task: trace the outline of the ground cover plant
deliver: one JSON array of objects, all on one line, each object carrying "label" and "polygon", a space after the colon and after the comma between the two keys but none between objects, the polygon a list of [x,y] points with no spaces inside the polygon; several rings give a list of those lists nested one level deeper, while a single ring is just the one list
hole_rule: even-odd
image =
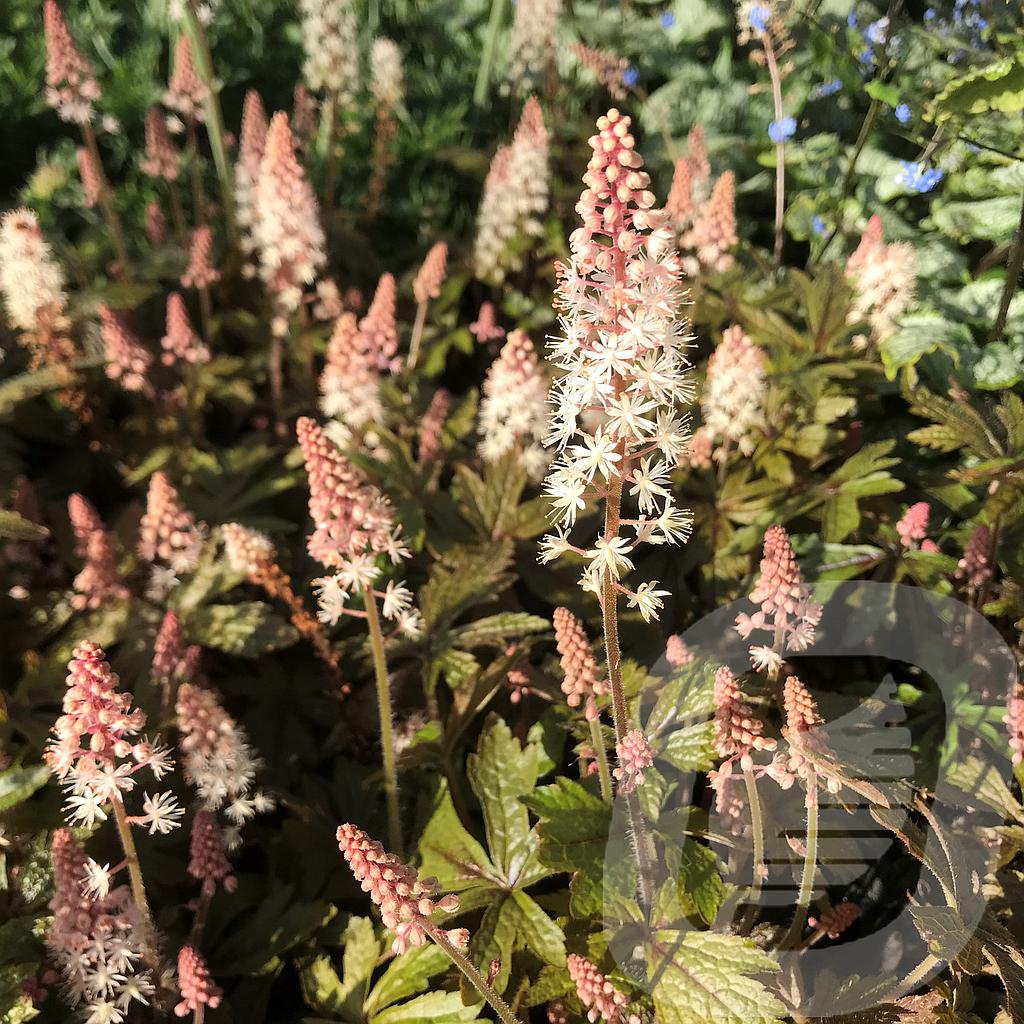
[{"label": "ground cover plant", "polygon": [[182,1018],[200,1022],[743,1024],[783,1021],[1024,1022],[1024,689],[1018,681],[1024,597],[1024,16],[1015,2],[627,0],[387,0],[9,0],[0,13],[0,107],[6,140],[0,203],[0,1020],[113,1024]]}]

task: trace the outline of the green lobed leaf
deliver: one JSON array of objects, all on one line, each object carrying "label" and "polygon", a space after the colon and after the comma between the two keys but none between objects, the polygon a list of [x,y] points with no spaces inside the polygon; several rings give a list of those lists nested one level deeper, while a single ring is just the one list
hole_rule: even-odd
[{"label": "green lobed leaf", "polygon": [[46,784],[51,774],[47,765],[33,765],[25,767],[13,767],[0,772],[0,812],[6,811],[27,799]]}]

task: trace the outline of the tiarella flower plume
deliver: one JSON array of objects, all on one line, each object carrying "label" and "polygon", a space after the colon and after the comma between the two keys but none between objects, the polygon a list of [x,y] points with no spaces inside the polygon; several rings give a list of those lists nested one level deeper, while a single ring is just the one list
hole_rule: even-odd
[{"label": "tiarella flower plume", "polygon": [[201,289],[207,288],[220,279],[220,272],[212,265],[211,256],[213,240],[210,226],[204,225],[194,230],[191,237],[189,263],[181,278],[181,287]]},{"label": "tiarella flower plume", "polygon": [[337,839],[340,849],[356,879],[380,910],[383,923],[395,934],[391,949],[398,956],[411,947],[425,944],[429,936],[439,934],[457,948],[466,948],[469,936],[465,929],[444,931],[432,922],[432,916],[437,909],[449,915],[458,910],[459,902],[455,895],[446,895],[439,899],[437,884],[419,879],[416,870],[392,854],[387,853],[382,846],[352,824],[342,824],[337,831]]},{"label": "tiarella flower plume", "polygon": [[579,62],[591,72],[599,84],[605,88],[614,102],[622,102],[627,98],[627,92],[624,77],[629,67],[629,61],[611,52],[592,48],[582,44],[576,44],[571,48]]},{"label": "tiarella flower plume", "polygon": [[311,186],[296,156],[295,146],[287,115],[280,112],[274,115],[269,127],[255,191],[253,237],[259,251],[260,274],[274,301],[276,317],[273,326],[276,333],[285,334],[288,319],[300,306],[304,287],[312,283],[325,260],[325,241],[318,210]]},{"label": "tiarella flower plume", "polygon": [[191,945],[186,945],[180,950],[178,958],[178,984],[182,999],[174,1008],[175,1016],[184,1017],[191,1013],[197,1013],[207,1006],[212,1009],[219,1006],[222,998],[222,991],[213,981],[203,956]]},{"label": "tiarella flower plume", "polygon": [[183,32],[179,35],[175,51],[172,74],[168,89],[165,93],[163,99],[164,104],[184,117],[199,122],[205,121],[205,104],[209,96],[209,90],[199,77],[195,67],[191,45],[188,34]]},{"label": "tiarella flower plume", "polygon": [[336,282],[331,278],[318,280],[315,289],[316,295],[312,310],[313,318],[322,321],[336,321],[345,310],[344,301]]},{"label": "tiarella flower plume", "polygon": [[238,572],[243,573],[254,582],[260,582],[276,559],[276,549],[272,540],[266,535],[236,523],[228,523],[223,528],[225,551],[231,568]]},{"label": "tiarella flower plume", "polygon": [[745,640],[756,630],[768,631],[773,639],[772,646],[752,647],[750,652],[756,666],[767,671],[772,678],[777,677],[785,652],[804,651],[814,643],[814,630],[820,619],[823,608],[812,600],[786,532],[780,525],[773,525],[765,532],[763,557],[760,564],[760,577],[749,599],[761,607],[754,615],[740,614],[736,620],[736,631]]},{"label": "tiarella flower plume", "polygon": [[824,911],[819,918],[809,917],[808,924],[813,928],[817,929],[832,940],[836,940],[856,922],[860,915],[860,909],[858,905],[850,901],[845,900]]},{"label": "tiarella flower plume", "polygon": [[665,657],[670,666],[676,668],[685,666],[694,662],[695,656],[681,636],[677,634],[669,635],[666,645]]},{"label": "tiarella flower plume", "polygon": [[1018,765],[1024,763],[1024,686],[1018,683],[1015,687],[1007,705],[1006,722],[1005,722],[1013,764]]},{"label": "tiarella flower plume", "polygon": [[333,95],[343,107],[351,107],[354,103],[359,81],[359,53],[356,16],[351,0],[300,0],[303,45],[305,54],[303,73],[310,88]]},{"label": "tiarella flower plume", "polygon": [[153,360],[152,354],[142,344],[121,318],[106,303],[101,303],[98,308],[101,324],[101,337],[105,347],[106,359],[106,376],[117,383],[126,391],[152,394],[152,387],[147,376]]},{"label": "tiarella flower plume", "polygon": [[372,365],[382,372],[396,372],[402,364],[397,357],[398,339],[396,320],[396,286],[394,276],[385,272],[379,279],[374,295],[366,314],[359,323],[360,342]]},{"label": "tiarella flower plume", "polygon": [[53,917],[46,934],[46,945],[50,958],[62,975],[64,1000],[73,1008],[81,1010],[81,1019],[89,1024],[108,1022],[112,1024],[125,1020],[133,1003],[148,1005],[155,991],[150,972],[138,969],[144,944],[140,936],[139,921],[127,886],[110,886],[110,870],[89,861],[69,830],[57,829],[53,834],[51,844],[54,893],[49,905]]},{"label": "tiarella flower plume", "polygon": [[964,551],[964,555],[958,562],[956,577],[965,581],[967,585],[976,589],[985,585],[993,577],[993,570],[989,560],[989,550],[991,542],[991,532],[987,526],[981,525],[973,533]]},{"label": "tiarella flower plume", "polygon": [[73,123],[84,124],[92,120],[94,102],[99,98],[101,92],[90,65],[75,45],[60,9],[54,0],[45,0],[43,10],[47,55],[46,76],[47,88],[45,94],[47,104],[56,110],[62,120]]},{"label": "tiarella flower plume", "polygon": [[439,388],[434,393],[421,421],[418,459],[419,465],[427,465],[436,461],[440,457],[442,433],[451,407],[451,395],[445,388]]},{"label": "tiarella flower plume", "polygon": [[193,822],[190,840],[190,857],[187,872],[194,878],[202,883],[203,892],[212,895],[219,883],[229,892],[234,891],[237,881],[231,873],[231,865],[226,856],[223,835],[214,816],[210,811],[204,809],[196,812]]},{"label": "tiarella flower plume", "polygon": [[[593,152],[577,210],[584,222],[571,236],[572,263],[558,267],[559,285],[556,295],[561,333],[550,342],[551,360],[561,372],[550,393],[554,410],[548,442],[558,453],[545,485],[559,530],[543,542],[543,561],[572,550],[590,560],[580,584],[596,593],[607,587],[625,593],[646,618],[655,617],[662,602],[656,581],[629,590],[620,580],[634,567],[629,557],[640,543],[680,543],[688,537],[692,516],[674,504],[667,476],[686,444],[686,424],[678,408],[693,396],[686,351],[688,324],[680,312],[684,300],[679,265],[663,211],[653,210],[654,198],[629,131],[630,119],[613,109],[598,121],[599,133],[589,141]],[[588,548],[574,545],[567,538],[588,498],[605,497],[619,509],[624,492],[636,504],[636,515],[619,515],[613,529],[598,536]],[[623,528],[633,531],[632,539],[620,533]]]},{"label": "tiarella flower plume", "polygon": [[77,492],[68,498],[68,513],[76,541],[76,554],[85,559],[85,565],[75,578],[73,585],[75,592],[71,605],[78,609],[98,609],[109,602],[126,599],[130,594],[118,570],[113,539],[92,504]]},{"label": "tiarella flower plume", "polygon": [[687,137],[687,158],[690,167],[691,181],[695,199],[702,200],[707,197],[710,180],[711,169],[706,147],[703,129],[699,123],[695,123],[691,128]]},{"label": "tiarella flower plume", "polygon": [[509,50],[508,79],[517,92],[525,94],[540,86],[555,63],[559,22],[562,10],[562,0],[517,0],[514,11]]},{"label": "tiarella flower plume", "polygon": [[360,431],[368,424],[380,422],[384,415],[380,395],[380,378],[376,362],[367,350],[368,335],[359,330],[354,314],[345,312],[338,319],[328,344],[324,368],[319,379],[320,406],[325,416],[336,417],[349,431]]},{"label": "tiarella flower plume", "polygon": [[701,397],[703,425],[715,440],[726,442],[727,447],[716,450],[716,458],[727,458],[729,446],[736,446],[745,457],[752,453],[756,444],[755,432],[763,423],[763,403],[766,387],[764,367],[766,353],[757,347],[738,325],[732,325],[723,332],[722,340],[708,360],[706,381]]},{"label": "tiarella flower plume", "polygon": [[488,370],[483,386],[479,417],[479,452],[485,460],[494,462],[520,444],[524,468],[532,477],[539,478],[547,467],[548,457],[543,445],[549,412],[547,402],[548,383],[532,342],[522,330],[512,330],[498,357]]},{"label": "tiarella flower plume", "polygon": [[[846,275],[854,288],[854,299],[847,320],[852,324],[867,322],[871,329],[870,340],[878,343],[887,339],[896,331],[900,318],[913,301],[916,287],[915,255],[912,246],[905,242],[885,244],[881,218],[877,214],[871,217],[858,246],[846,262]],[[854,341],[862,348],[870,339],[859,335]]]},{"label": "tiarella flower plume", "polygon": [[597,968],[594,964],[585,958],[576,954],[569,954],[566,964],[569,975],[575,986],[578,997],[587,1009],[587,1020],[594,1024],[600,1019],[607,1024],[639,1024],[639,1016],[629,1011],[629,1001]]},{"label": "tiarella flower plume", "polygon": [[666,211],[671,219],[673,228],[677,235],[682,235],[691,225],[695,209],[693,193],[693,173],[691,161],[686,156],[676,160],[670,189],[666,203]]},{"label": "tiarella flower plume", "polygon": [[922,501],[910,506],[896,524],[896,530],[902,546],[908,549],[917,547],[919,542],[923,541],[927,535],[930,512],[930,507],[928,503]]},{"label": "tiarella flower plume", "polygon": [[718,757],[728,760],[738,759],[743,770],[749,770],[753,767],[752,754],[756,751],[770,751],[776,748],[776,740],[762,736],[763,724],[744,701],[739,685],[732,671],[726,666],[721,666],[716,673],[714,683],[714,699],[715,711],[713,745]]},{"label": "tiarella flower plume", "polygon": [[160,341],[163,349],[162,362],[169,366],[180,360],[187,363],[196,364],[209,362],[211,357],[210,350],[193,330],[183,298],[179,293],[173,292],[168,295],[166,310],[166,333]]},{"label": "tiarella flower plume", "polygon": [[439,242],[431,247],[413,281],[413,290],[415,299],[418,304],[422,304],[439,297],[446,274],[446,267],[448,252],[448,245],[443,242]]},{"label": "tiarella flower plume", "polygon": [[468,326],[478,343],[484,343],[500,339],[505,336],[505,331],[497,323],[494,305],[490,302],[482,302],[476,320]]},{"label": "tiarella flower plume", "polygon": [[140,164],[142,171],[152,177],[172,182],[177,179],[180,167],[180,156],[175,148],[167,129],[164,115],[157,106],[149,107],[146,118],[146,153]]},{"label": "tiarella flower plume", "polygon": [[235,192],[236,218],[242,234],[242,243],[245,253],[252,253],[257,248],[253,233],[256,218],[255,200],[256,196],[256,187],[266,143],[268,124],[262,100],[258,92],[250,89],[244,98],[238,157],[235,167]]},{"label": "tiarella flower plume", "polygon": [[197,566],[205,532],[204,524],[197,524],[194,515],[183,506],[176,490],[164,472],[158,470],[151,478],[148,490],[146,511],[140,522],[138,551],[141,558],[155,565],[164,565],[176,574],[191,572]]},{"label": "tiarella flower plume", "polygon": [[84,206],[90,209],[95,207],[100,203],[103,189],[103,180],[93,155],[88,149],[81,147],[77,151],[77,160],[84,199]]},{"label": "tiarella flower plume", "polygon": [[[70,822],[87,827],[107,818],[105,807],[112,802],[123,803],[123,795],[135,789],[137,772],[148,768],[158,781],[174,765],[165,749],[138,737],[147,718],[141,710],[132,707],[132,694],[118,692],[118,677],[112,671],[100,646],[87,640],[76,647],[70,662],[63,703],[63,712],[54,725],[44,759],[66,789],[65,811]],[[182,812],[169,792],[145,797],[142,815],[128,816],[128,823],[146,825],[150,832],[166,832],[178,826]]]},{"label": "tiarella flower plume", "polygon": [[581,623],[567,608],[561,607],[555,609],[553,623],[558,651],[564,676],[561,688],[567,699],[567,704],[574,709],[584,705],[586,720],[596,721],[599,714],[595,701],[595,697],[608,695],[608,683],[601,675],[589,640]]},{"label": "tiarella flower plume", "polygon": [[146,205],[146,236],[153,248],[160,248],[166,244],[167,238],[167,223],[166,218],[158,203],[152,201]]},{"label": "tiarella flower plume", "polygon": [[[810,784],[822,780],[830,793],[837,794],[843,786],[834,765],[834,756],[829,748],[822,729],[823,720],[812,696],[798,677],[790,675],[785,681],[783,689],[783,703],[786,720],[782,732],[788,744],[786,766],[789,772]],[[809,789],[808,802],[816,799],[813,790]]]},{"label": "tiarella flower plume", "polygon": [[692,469],[702,470],[710,468],[715,451],[714,437],[709,429],[701,425],[691,436],[684,450],[679,457],[679,464],[687,466]]},{"label": "tiarella flower plume", "polygon": [[548,207],[548,137],[540,105],[534,96],[526,102],[512,142],[498,149],[490,165],[478,214],[474,254],[475,273],[479,279],[499,284],[509,272],[519,269],[523,257],[516,245],[517,240],[542,237],[544,229],[541,218]]},{"label": "tiarella flower plume", "polygon": [[738,241],[735,207],[735,185],[733,171],[726,171],[715,183],[710,199],[695,220],[691,229],[685,233],[681,241],[682,247],[695,255],[687,261],[687,269],[695,272],[699,269],[717,272],[725,271],[733,265],[733,259],[729,251]]},{"label": "tiarella flower plume", "polygon": [[612,774],[618,782],[618,792],[622,794],[633,793],[643,784],[646,770],[653,766],[654,760],[654,750],[641,729],[635,729],[628,732],[616,746],[616,750],[618,763]]},{"label": "tiarella flower plume", "polygon": [[150,672],[153,682],[165,693],[164,706],[170,707],[171,697],[181,682],[195,681],[199,671],[201,648],[197,645],[186,645],[183,626],[179,617],[173,610],[168,610],[165,614],[154,642],[154,652]]},{"label": "tiarella flower plume", "polygon": [[215,692],[185,682],[178,689],[176,709],[185,777],[197,790],[204,808],[212,812],[224,808],[228,819],[238,827],[255,815],[272,809],[273,802],[261,792],[253,790],[256,773],[261,764],[251,747],[244,731],[222,707]]},{"label": "tiarella flower plume", "polygon": [[373,42],[370,55],[370,91],[379,108],[393,109],[401,103],[404,95],[404,78],[402,69],[401,54],[397,45],[390,38],[378,37]]}]

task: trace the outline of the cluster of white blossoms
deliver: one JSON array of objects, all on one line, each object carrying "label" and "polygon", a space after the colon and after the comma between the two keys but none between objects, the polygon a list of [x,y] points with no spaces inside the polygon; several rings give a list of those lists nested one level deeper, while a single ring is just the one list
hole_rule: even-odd
[{"label": "cluster of white blossoms", "polygon": [[518,0],[515,7],[509,47],[508,79],[520,94],[530,92],[542,84],[545,76],[555,64],[557,32],[562,9],[562,0]]},{"label": "cluster of white blossoms", "polygon": [[304,76],[311,89],[334,94],[341,105],[345,107],[353,105],[359,81],[359,53],[356,16],[351,0],[300,0],[303,44],[305,55]]},{"label": "cluster of white blossoms", "polygon": [[870,339],[860,334],[854,338],[855,347],[864,348],[871,341],[878,343],[886,340],[896,331],[899,320],[913,301],[916,288],[915,253],[909,242],[885,243],[881,218],[876,214],[871,217],[857,248],[847,260],[846,275],[854,288],[854,299],[848,317],[849,324],[867,322],[871,329]]},{"label": "cluster of white blossoms", "polygon": [[[613,109],[598,121],[599,133],[590,139],[593,155],[584,178],[585,188],[576,208],[584,224],[570,236],[571,263],[559,266],[559,286],[556,294],[561,334],[550,342],[550,358],[561,371],[550,392],[554,409],[547,443],[559,452],[544,486],[552,501],[557,530],[542,541],[542,561],[548,561],[572,550],[589,560],[580,582],[584,589],[599,593],[609,584],[647,619],[656,618],[665,593],[654,580],[629,589],[620,580],[634,567],[629,555],[642,543],[679,543],[688,539],[693,515],[674,504],[668,476],[688,441],[687,419],[678,409],[693,398],[686,348],[690,345],[679,262],[665,213],[656,209],[641,157],[635,152],[629,119]],[[569,539],[578,515],[591,499],[606,499],[609,513],[604,530],[589,547],[578,546]],[[637,513],[626,518],[620,505],[627,494]]]},{"label": "cluster of white blossoms", "polygon": [[474,246],[474,268],[478,278],[498,285],[507,273],[521,266],[521,255],[512,248],[515,240],[541,237],[544,232],[542,217],[547,209],[549,200],[548,169],[548,137],[540,105],[535,96],[529,98],[525,105],[511,143],[498,149],[489,168],[477,220],[477,231]]},{"label": "cluster of white blossoms", "polygon": [[52,248],[43,236],[35,213],[27,209],[16,209],[5,214],[0,221],[0,287],[9,324],[24,331],[34,331],[37,327],[41,311],[62,312],[65,306],[64,275],[54,257]]},{"label": "cluster of white blossoms", "polygon": [[497,461],[519,443],[523,445],[522,458],[524,468],[535,479],[542,475],[548,464],[549,458],[542,443],[547,431],[548,409],[547,401],[548,383],[531,340],[522,330],[512,330],[498,357],[488,370],[483,386],[479,417],[479,452],[486,461]]},{"label": "cluster of white blossoms", "polygon": [[370,55],[370,90],[378,106],[391,110],[401,103],[404,93],[404,80],[400,49],[391,39],[379,37],[374,40]]}]

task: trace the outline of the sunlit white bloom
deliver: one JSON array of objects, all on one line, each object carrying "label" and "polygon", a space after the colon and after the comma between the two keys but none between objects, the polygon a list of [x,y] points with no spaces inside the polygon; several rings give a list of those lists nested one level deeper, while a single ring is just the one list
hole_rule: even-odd
[{"label": "sunlit white bloom", "polygon": [[83,889],[95,898],[100,899],[104,898],[109,894],[112,874],[109,863],[101,865],[92,858],[88,858],[85,865],[85,879]]},{"label": "sunlit white bloom", "polygon": [[771,647],[764,645],[753,646],[749,649],[750,657],[753,666],[756,670],[765,672],[774,677],[781,667],[783,659],[781,654],[777,652]]},{"label": "sunlit white bloom", "polygon": [[318,619],[328,625],[336,625],[344,612],[345,604],[348,598],[348,593],[337,576],[326,576],[313,579],[312,586],[318,602]]},{"label": "sunlit white bloom", "polygon": [[612,578],[618,580],[622,573],[633,569],[633,564],[625,554],[632,551],[632,546],[624,537],[613,537],[609,539],[600,536],[596,541],[593,549],[587,551],[587,557],[593,560],[600,570],[606,571]]},{"label": "sunlit white bloom", "polygon": [[403,584],[392,580],[387,583],[382,604],[382,613],[386,619],[397,619],[403,613],[409,609],[412,603],[413,596],[411,591]]},{"label": "sunlit white bloom", "polygon": [[399,632],[403,635],[411,639],[419,638],[422,634],[423,621],[419,612],[414,609],[409,609],[400,614],[397,621],[397,627]]},{"label": "sunlit white bloom", "polygon": [[148,825],[150,834],[156,833],[165,834],[180,826],[180,819],[184,814],[184,809],[178,805],[173,795],[169,792],[164,792],[152,797],[146,793],[144,797],[142,822]]},{"label": "sunlit white bloom", "polygon": [[552,561],[569,550],[573,547],[565,534],[560,531],[543,537],[540,543],[540,553],[539,560],[543,563],[547,563]]},{"label": "sunlit white bloom", "polygon": [[91,828],[98,822],[106,820],[107,814],[103,808],[106,802],[90,789],[86,789],[84,792],[71,794],[66,797],[65,806],[69,819],[82,827]]},{"label": "sunlit white bloom", "polygon": [[664,605],[662,598],[670,595],[669,591],[662,591],[654,589],[658,584],[656,580],[650,583],[645,582],[639,585],[636,592],[627,593],[627,602],[629,606],[638,608],[645,622],[658,618],[658,612]]},{"label": "sunlit white bloom", "polygon": [[372,585],[380,573],[372,555],[368,553],[355,555],[345,560],[341,565],[337,574],[336,578],[343,587],[351,589],[363,589]]}]

